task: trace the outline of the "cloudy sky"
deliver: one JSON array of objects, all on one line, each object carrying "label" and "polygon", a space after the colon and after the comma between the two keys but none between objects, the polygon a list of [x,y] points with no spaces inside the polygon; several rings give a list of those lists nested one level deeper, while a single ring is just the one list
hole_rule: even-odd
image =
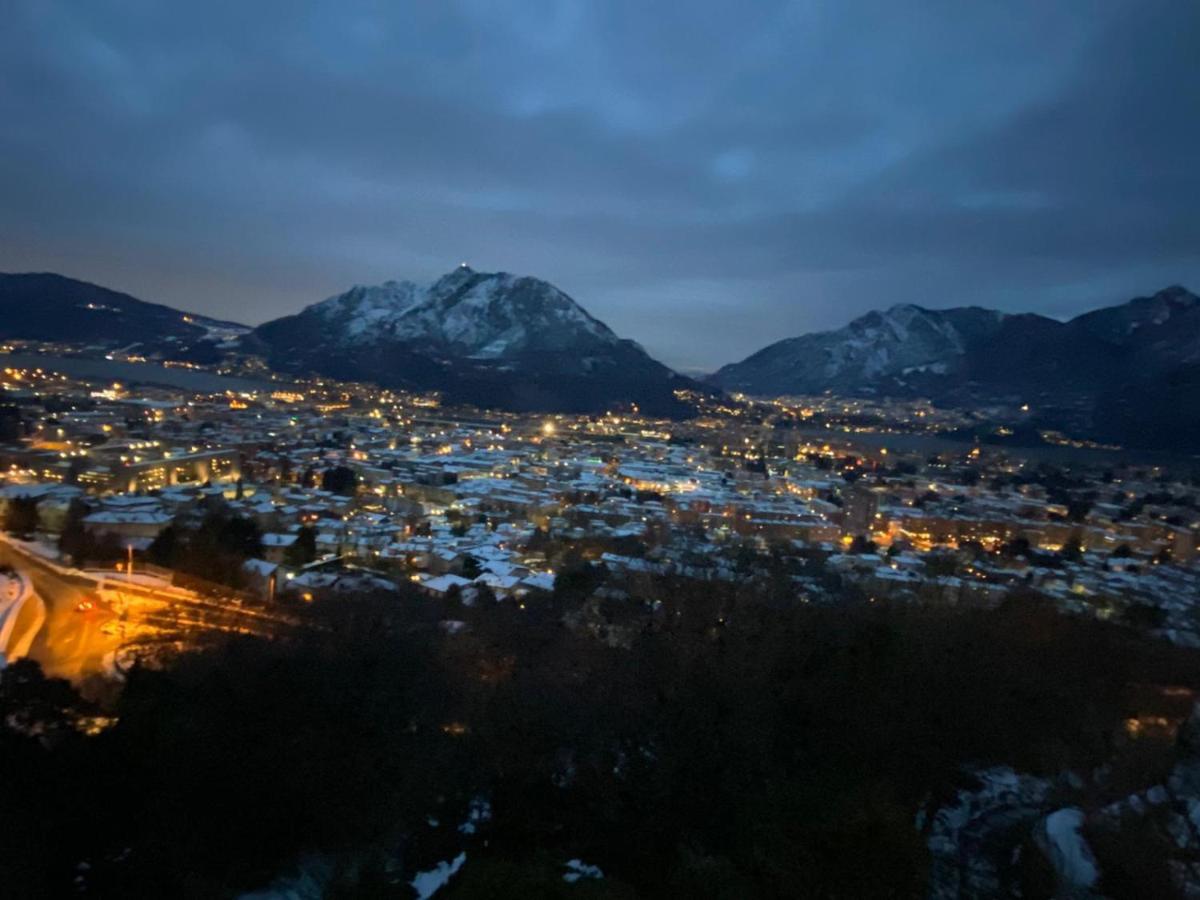
[{"label": "cloudy sky", "polygon": [[938,307],[973,303],[1063,316],[1181,282],[1200,290],[1200,5],[1193,0],[828,0],[659,3],[642,0],[465,0],[302,3],[291,0],[173,3],[156,0],[7,0],[0,37],[0,271],[58,271],[179,307],[257,324],[360,283],[432,278],[461,262],[549,278],[618,331],[678,368],[712,369],[784,336],[842,325],[857,313],[903,301]]}]

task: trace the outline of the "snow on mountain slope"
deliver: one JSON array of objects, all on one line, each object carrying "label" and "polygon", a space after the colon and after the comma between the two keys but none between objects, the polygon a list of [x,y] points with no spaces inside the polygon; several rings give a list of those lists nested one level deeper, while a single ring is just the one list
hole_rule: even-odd
[{"label": "snow on mountain slope", "polygon": [[1055,390],[1086,394],[1180,366],[1200,364],[1200,298],[1178,285],[1126,303],[1086,313],[1066,322],[1034,314],[1009,314],[973,307],[932,310],[909,304],[867,313],[841,329],[804,335],[772,344],[742,361],[722,367],[710,380],[724,388],[757,394],[804,394],[829,390],[888,394],[918,387],[909,376],[918,376],[920,390],[935,393],[970,383],[985,386],[991,394]]},{"label": "snow on mountain slope", "polygon": [[722,387],[754,393],[806,393],[866,384],[882,376],[899,376],[916,371],[946,372],[953,368],[974,341],[997,328],[1005,317],[1002,313],[976,308],[962,308],[937,311],[906,303],[883,311],[872,311],[837,330],[806,335],[772,344],[742,362],[725,366],[712,377]]},{"label": "snow on mountain slope", "polygon": [[480,273],[464,265],[427,285],[395,280],[376,286],[359,286],[306,308],[296,315],[269,322],[256,329],[248,344],[264,352],[273,368],[291,372],[317,372],[331,377],[375,382],[394,387],[441,391],[449,401],[520,410],[601,411],[628,404],[672,416],[688,412],[674,395],[680,389],[712,390],[678,375],[652,358],[633,341],[620,338],[558,288],[540,279],[506,273]]},{"label": "snow on mountain slope", "polygon": [[1100,309],[1078,316],[1072,324],[1098,337],[1113,341],[1121,341],[1133,337],[1137,331],[1150,331],[1160,326],[1179,323],[1200,313],[1200,298],[1180,285],[1174,285],[1147,297],[1136,298],[1122,305]]},{"label": "snow on mountain slope", "polygon": [[607,327],[590,316],[566,294],[542,280],[505,273],[478,273],[464,265],[425,287],[409,281],[390,281],[378,286],[359,286],[306,309],[299,315],[320,317],[340,343],[351,346],[389,341],[420,341],[443,345],[457,353],[478,358],[502,358],[528,350],[560,350],[583,344],[613,345],[620,341]]},{"label": "snow on mountain slope", "polygon": [[843,328],[780,341],[718,371],[708,380],[721,388],[759,395],[800,395],[826,392],[881,397],[925,397],[937,403],[968,407],[996,404],[1023,405],[1037,410],[1038,427],[1066,431],[1125,446],[1192,451],[1200,437],[1200,298],[1179,285],[1122,304],[1095,310],[1065,321],[1030,313],[1005,313],[972,307],[935,310],[906,305],[864,315]]}]

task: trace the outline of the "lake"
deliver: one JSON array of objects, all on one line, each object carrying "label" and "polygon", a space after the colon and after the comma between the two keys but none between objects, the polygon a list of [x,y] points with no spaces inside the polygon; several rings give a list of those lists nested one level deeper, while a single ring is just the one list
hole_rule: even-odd
[{"label": "lake", "polygon": [[184,368],[168,367],[153,363],[135,363],[98,358],[68,357],[14,353],[0,355],[6,366],[22,368],[40,368],[65,374],[79,379],[172,387],[200,393],[273,391],[286,388],[288,383],[240,377],[227,376]]},{"label": "lake", "polygon": [[1129,449],[1081,448],[1046,444],[1034,446],[1020,446],[980,443],[933,434],[893,433],[849,433],[835,430],[796,428],[796,432],[810,439],[836,445],[843,443],[868,448],[887,448],[905,452],[933,453],[950,452],[966,452],[977,445],[983,453],[1004,454],[1011,457],[1060,464],[1089,464],[1099,466],[1112,466],[1123,462],[1143,465],[1184,466],[1194,468],[1200,463],[1200,457],[1158,451]]}]

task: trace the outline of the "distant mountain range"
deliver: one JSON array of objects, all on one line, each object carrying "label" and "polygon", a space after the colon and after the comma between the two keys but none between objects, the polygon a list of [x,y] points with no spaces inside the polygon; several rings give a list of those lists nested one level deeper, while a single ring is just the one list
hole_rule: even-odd
[{"label": "distant mountain range", "polygon": [[214,362],[230,351],[259,353],[276,371],[373,382],[389,387],[441,391],[448,402],[524,411],[598,412],[633,404],[652,415],[682,416],[690,409],[675,397],[675,390],[729,390],[767,396],[833,393],[864,396],[926,397],[946,406],[1030,405],[1032,424],[1132,446],[1200,449],[1200,298],[1179,285],[1064,322],[1034,314],[1010,314],[971,306],[936,310],[908,304],[868,313],[840,329],[782,340],[711,375],[701,384],[656,362],[635,342],[618,337],[561,290],[538,278],[475,271],[463,265],[429,284],[400,281],[356,288],[255,328],[184,312],[55,274],[0,274],[0,337],[69,342],[107,351],[122,349],[153,358]]},{"label": "distant mountain range", "polygon": [[757,395],[819,394],[825,391],[864,396],[923,396],[946,404],[1029,403],[1047,427],[1070,426],[1096,437],[1132,445],[1200,449],[1200,297],[1176,285],[1128,303],[1087,313],[1065,322],[1031,314],[1014,315],[973,307],[934,310],[908,304],[868,313],[843,328],[782,340],[716,372],[709,381],[720,388]]},{"label": "distant mountain range", "polygon": [[271,367],[284,372],[316,372],[339,379],[371,381],[388,386],[441,391],[449,401],[522,411],[598,412],[633,403],[646,413],[667,416],[687,415],[688,407],[676,399],[673,391],[685,388],[710,390],[657,362],[633,341],[620,338],[555,286],[539,279],[503,273],[481,273],[464,265],[427,285],[404,281],[357,287],[289,316],[258,326],[247,345],[264,353]]},{"label": "distant mountain range", "polygon": [[50,273],[0,274],[0,339],[22,339],[85,344],[107,349],[135,347],[143,354],[203,363],[217,362],[221,356],[221,344],[229,345],[250,331],[248,327],[187,313],[162,305],[144,302],[128,295],[86,282]]},{"label": "distant mountain range", "polygon": [[51,274],[0,274],[0,337],[83,344],[99,351],[124,350],[149,357],[216,363],[227,350],[260,353],[276,371],[372,382],[390,387],[441,391],[449,402],[523,411],[601,412],[634,405],[647,414],[674,417],[687,415],[690,410],[673,392],[686,388],[711,393],[713,389],[669,370],[630,340],[621,339],[559,289],[542,280],[503,273],[479,273],[463,265],[426,286],[406,281],[356,288],[254,329],[154,304],[89,283]]}]

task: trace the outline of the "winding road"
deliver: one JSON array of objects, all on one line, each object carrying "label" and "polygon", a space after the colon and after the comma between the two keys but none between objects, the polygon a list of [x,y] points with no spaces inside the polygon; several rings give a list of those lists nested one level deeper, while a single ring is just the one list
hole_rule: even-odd
[{"label": "winding road", "polygon": [[[96,581],[66,574],[30,553],[0,538],[0,565],[7,565],[29,579],[35,595],[25,605],[14,627],[11,645],[28,645],[27,655],[39,662],[48,675],[64,677],[77,681],[91,674],[107,673],[106,657],[118,648],[121,640],[115,629],[103,629],[107,623],[115,621],[116,616],[99,601]],[[38,616],[39,605],[45,614]],[[80,611],[81,604],[91,607]]]},{"label": "winding road", "polygon": [[135,645],[142,651],[180,649],[198,645],[199,639],[216,634],[251,634],[271,638],[292,632],[302,624],[278,611],[242,606],[233,601],[197,596],[164,583],[125,582],[119,573],[77,573],[40,556],[0,532],[0,566],[9,566],[30,581],[34,592],[21,609],[10,633],[10,657],[25,655],[39,662],[47,674],[78,682],[91,675],[111,675],[118,650]]}]

